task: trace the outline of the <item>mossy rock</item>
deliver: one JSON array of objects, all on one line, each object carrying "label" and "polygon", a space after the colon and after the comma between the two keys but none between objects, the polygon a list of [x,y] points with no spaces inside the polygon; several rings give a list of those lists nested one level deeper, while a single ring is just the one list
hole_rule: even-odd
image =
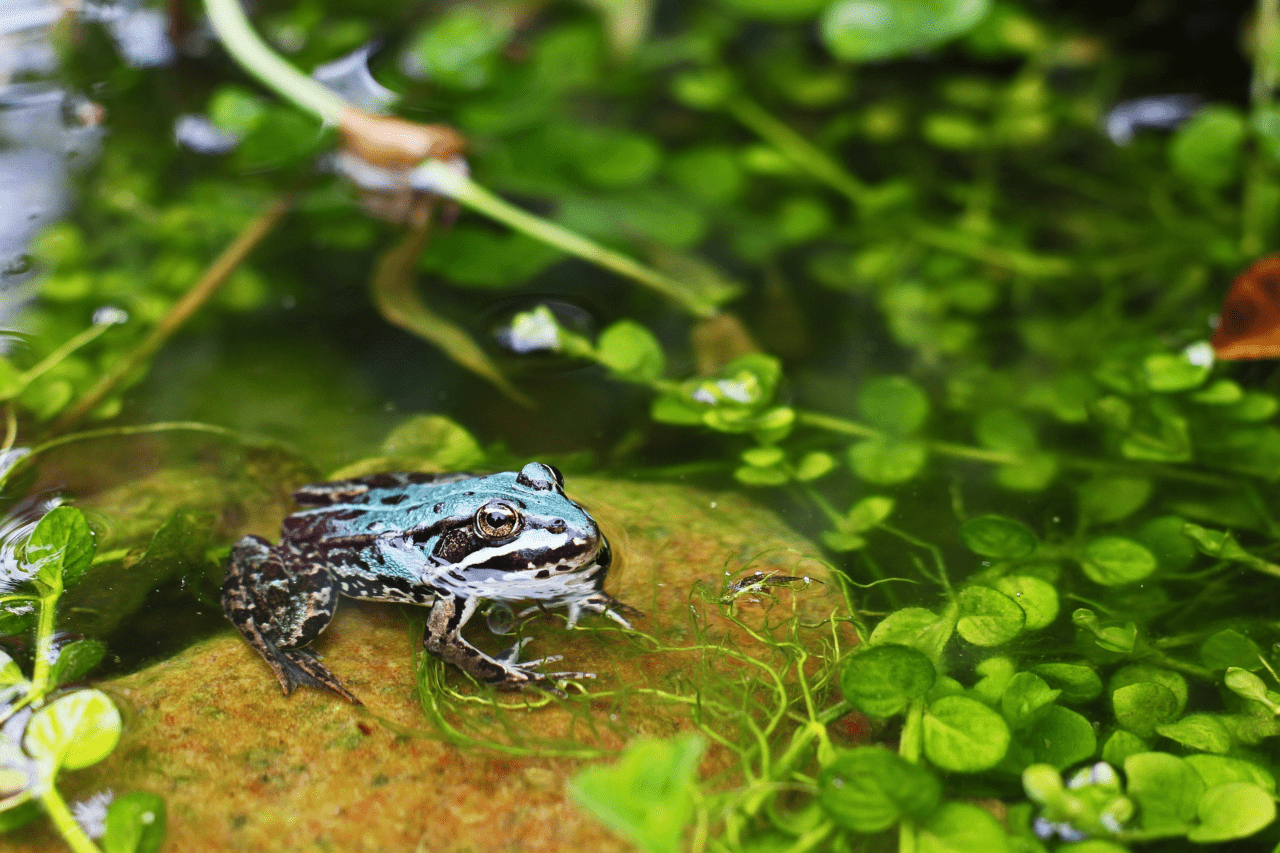
[{"label": "mossy rock", "polygon": [[[422,615],[419,608],[345,601],[318,646],[330,668],[367,704],[362,708],[305,687],[286,699],[263,661],[230,629],[162,663],[102,685],[125,709],[127,731],[113,756],[93,768],[63,777],[66,796],[80,800],[104,789],[162,794],[170,815],[167,849],[234,850],[623,850],[631,848],[567,801],[566,782],[585,761],[606,759],[636,735],[664,737],[695,728],[690,716],[693,698],[701,693],[705,718],[731,739],[742,738],[732,714],[717,715],[714,702],[755,715],[763,726],[785,688],[788,703],[798,702],[794,669],[768,636],[797,640],[812,655],[805,670],[855,641],[849,623],[830,620],[847,612],[845,599],[816,549],[773,515],[736,493],[712,493],[675,485],[571,477],[568,490],[600,517],[622,559],[606,588],[646,614],[635,625],[652,640],[626,632],[600,616],[585,617],[578,630],[565,632],[562,612],[536,615],[525,627],[532,640],[524,655],[564,654],[555,667],[598,673],[563,700],[541,693],[493,694],[428,658],[426,664],[453,693],[435,693],[442,716],[433,723],[419,702],[413,662],[420,635],[405,614]],[[732,750],[713,746],[702,761],[701,774],[713,787],[734,784],[740,760]],[[757,572],[812,579],[722,600],[728,584]],[[62,850],[42,820],[4,840],[22,850]],[[466,630],[473,642],[495,651],[512,638],[490,635],[480,616]],[[469,736],[501,746],[467,744]],[[767,668],[782,673],[781,689]]]}]

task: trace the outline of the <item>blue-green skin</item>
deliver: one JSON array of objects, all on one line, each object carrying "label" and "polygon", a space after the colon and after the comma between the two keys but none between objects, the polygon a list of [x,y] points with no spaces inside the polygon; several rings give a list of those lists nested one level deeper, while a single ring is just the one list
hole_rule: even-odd
[{"label": "blue-green skin", "polygon": [[631,609],[602,592],[612,552],[592,516],[564,494],[562,477],[554,467],[532,462],[521,470],[478,477],[463,475],[385,474],[302,487],[293,496],[305,508],[284,519],[280,544],[273,546],[261,537],[245,536],[234,547],[221,598],[227,616],[272,668],[287,696],[299,683],[324,688],[359,702],[307,647],[331,621],[340,597],[430,605],[424,648],[485,682],[513,690],[549,679],[590,677],[589,673],[542,673],[532,668],[560,656],[518,663],[519,645],[494,658],[472,647],[460,633],[481,600],[536,601],[535,607],[566,607],[571,628],[584,610],[601,612],[629,628],[620,611]]}]

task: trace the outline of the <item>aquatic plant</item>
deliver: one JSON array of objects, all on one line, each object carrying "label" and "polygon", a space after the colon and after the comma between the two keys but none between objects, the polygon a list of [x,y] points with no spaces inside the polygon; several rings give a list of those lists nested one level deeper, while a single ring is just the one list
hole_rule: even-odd
[{"label": "aquatic plant", "polygon": [[[65,590],[77,584],[91,565],[96,549],[94,535],[81,511],[64,505],[48,511],[20,542],[6,541],[5,593],[0,596],[0,615],[8,635],[34,625],[33,669],[29,679],[7,653],[0,652],[0,805],[0,832],[17,828],[44,814],[75,853],[154,853],[164,840],[166,815],[163,801],[156,793],[136,792],[80,804],[74,813],[57,789],[58,774],[91,766],[110,756],[120,739],[122,724],[120,713],[109,696],[95,688],[71,686],[100,662],[106,648],[95,639],[60,640],[55,628],[57,608]],[[95,844],[85,826],[95,826],[102,847]]]}]

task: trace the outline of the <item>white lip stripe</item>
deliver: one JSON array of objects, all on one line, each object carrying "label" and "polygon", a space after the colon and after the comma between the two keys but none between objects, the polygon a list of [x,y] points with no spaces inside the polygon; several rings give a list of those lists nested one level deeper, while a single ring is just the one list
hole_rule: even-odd
[{"label": "white lip stripe", "polygon": [[528,550],[534,552],[553,550],[569,544],[569,537],[565,534],[553,534],[548,531],[535,529],[526,531],[511,542],[501,546],[494,546],[474,551],[452,565],[457,568],[464,569],[478,564],[482,564],[493,558],[519,551]]}]

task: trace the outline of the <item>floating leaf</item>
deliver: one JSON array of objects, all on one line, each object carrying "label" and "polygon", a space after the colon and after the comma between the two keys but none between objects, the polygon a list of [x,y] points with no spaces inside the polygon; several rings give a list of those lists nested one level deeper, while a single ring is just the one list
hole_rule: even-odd
[{"label": "floating leaf", "polygon": [[1144,547],[1135,541],[1121,537],[1108,536],[1094,539],[1085,546],[1081,561],[1081,565],[1086,575],[1095,582],[1105,586],[1114,586],[1137,582],[1149,576],[1157,567],[1156,558]]},{"label": "floating leaf", "polygon": [[1022,523],[1006,517],[994,515],[986,515],[970,519],[961,526],[960,535],[966,546],[973,552],[983,556],[1004,559],[1017,559],[1029,556],[1037,549],[1038,541],[1034,533]]},{"label": "floating leaf", "polygon": [[81,510],[68,506],[59,506],[47,513],[39,522],[24,546],[24,559],[37,566],[34,579],[36,583],[47,588],[60,588],[71,585],[89,568],[96,549],[94,536]]},{"label": "floating leaf", "polygon": [[1276,806],[1272,795],[1258,786],[1245,782],[1230,782],[1208,789],[1197,804],[1197,815],[1201,824],[1188,831],[1188,839],[1197,843],[1212,843],[1247,837],[1270,825],[1276,818]]},{"label": "floating leaf", "polygon": [[960,617],[957,624],[957,632],[967,641],[975,645],[986,647],[1000,645],[1011,640],[1021,632],[1025,623],[1025,612],[1009,597],[994,589],[982,586],[971,586],[959,592]]},{"label": "floating leaf", "polygon": [[686,734],[662,741],[644,738],[632,742],[613,765],[588,767],[579,772],[569,783],[569,794],[576,803],[608,826],[647,850],[662,853],[679,851],[685,828],[693,817],[696,776],[699,762],[706,747],[706,740],[698,734]]},{"label": "floating leaf", "polygon": [[840,683],[846,699],[858,709],[873,717],[889,717],[903,710],[909,701],[924,695],[933,685],[936,677],[935,669],[926,655],[912,647],[892,644],[872,646],[850,657],[841,669]]},{"label": "floating leaf", "polygon": [[1024,630],[1030,631],[1043,629],[1053,623],[1057,616],[1059,608],[1058,594],[1054,586],[1046,581],[1029,575],[1010,575],[999,579],[995,584],[995,588],[1011,599],[1023,610],[1025,617]]},{"label": "floating leaf", "polygon": [[985,810],[968,802],[946,802],[924,823],[919,826],[916,843],[919,853],[1009,853],[1012,848],[1009,838],[998,820]]},{"label": "floating leaf", "polygon": [[1232,738],[1227,728],[1219,718],[1210,714],[1191,714],[1175,722],[1156,726],[1156,732],[1177,742],[1191,749],[1207,753],[1224,754],[1232,748]]},{"label": "floating leaf", "polygon": [[877,437],[860,441],[849,448],[848,457],[851,468],[861,480],[879,485],[893,485],[912,479],[921,471],[927,458],[927,451],[924,444],[917,441],[884,437]]},{"label": "floating leaf", "polygon": [[1123,727],[1141,737],[1148,738],[1155,734],[1157,726],[1176,717],[1178,710],[1176,697],[1166,686],[1152,682],[1139,682],[1115,689],[1112,694],[1112,703],[1117,722]]},{"label": "floating leaf", "polygon": [[114,749],[120,737],[122,726],[120,714],[109,698],[98,690],[86,689],[63,695],[36,711],[26,727],[23,745],[28,754],[53,768],[78,769],[92,765],[107,757]]},{"label": "floating leaf", "polygon": [[1129,756],[1124,763],[1128,794],[1138,802],[1140,825],[1143,830],[1179,834],[1185,832],[1196,815],[1199,802],[1205,791],[1204,783],[1192,767],[1180,758],[1165,753],[1147,752]]},{"label": "floating leaf", "polygon": [[1000,709],[1005,719],[1014,730],[1026,728],[1040,719],[1058,697],[1061,691],[1053,689],[1041,678],[1031,672],[1019,672],[1011,679],[1000,701]]},{"label": "floating leaf", "polygon": [[994,767],[1004,757],[1010,742],[1009,728],[999,714],[977,701],[963,696],[947,696],[932,702],[923,719],[924,753],[932,763],[943,769],[964,773],[974,773]]},{"label": "floating leaf", "polygon": [[1079,713],[1052,703],[1026,733],[1025,740],[1029,744],[1035,761],[1045,763],[1062,770],[1092,757],[1097,750],[1097,736],[1092,723]]},{"label": "floating leaf", "polygon": [[62,645],[57,652],[57,657],[51,669],[50,677],[55,685],[60,685],[79,679],[100,662],[106,652],[106,646],[101,642],[90,639],[81,639]]},{"label": "floating leaf", "polygon": [[833,821],[843,828],[859,833],[876,833],[888,828],[903,818],[924,819],[937,807],[941,799],[942,787],[938,779],[927,770],[887,750],[877,747],[861,747],[840,752],[834,761],[822,770],[818,778],[818,801]]},{"label": "floating leaf", "polygon": [[821,23],[822,37],[829,50],[839,58],[851,61],[870,61],[899,56],[936,45],[958,36],[977,25],[990,9],[990,0],[838,0],[824,11]]},{"label": "floating leaf", "polygon": [[104,853],[156,853],[162,846],[167,828],[167,814],[164,800],[159,796],[148,792],[134,791],[117,797],[108,808],[102,845]]},{"label": "floating leaf", "polygon": [[661,378],[665,368],[665,357],[661,346],[647,328],[631,320],[621,320],[607,327],[600,335],[596,345],[598,357],[601,363],[618,376],[635,381],[647,382]]},{"label": "floating leaf", "polygon": [[928,415],[930,407],[928,397],[918,385],[905,377],[897,376],[876,377],[865,382],[859,390],[857,398],[858,411],[866,422],[875,427],[895,435],[905,435],[913,433],[921,427]]},{"label": "floating leaf", "polygon": [[1102,680],[1093,669],[1087,666],[1065,663],[1045,663],[1032,665],[1030,670],[1046,679],[1050,685],[1057,687],[1061,691],[1060,698],[1063,703],[1080,703],[1089,702],[1101,695],[1103,688]]}]

